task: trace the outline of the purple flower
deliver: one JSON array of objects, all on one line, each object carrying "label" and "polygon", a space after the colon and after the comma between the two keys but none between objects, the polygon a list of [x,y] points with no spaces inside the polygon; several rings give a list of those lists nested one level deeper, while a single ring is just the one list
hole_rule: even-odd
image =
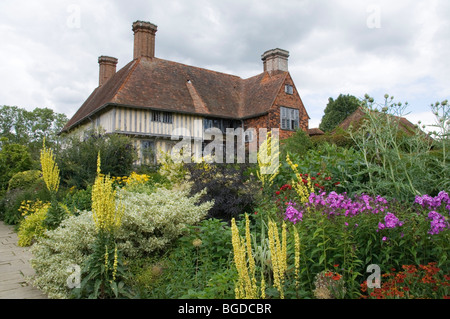
[{"label": "purple flower", "polygon": [[387,237],[385,236],[381,239],[384,241],[388,240],[387,239]]},{"label": "purple flower", "polygon": [[437,196],[433,197],[426,194],[427,195],[420,196],[416,196],[415,199],[414,203],[416,203],[420,205],[425,208],[434,209],[441,207],[442,204],[447,204],[446,209],[450,210],[450,199],[449,194],[444,191],[441,191]]},{"label": "purple flower", "polygon": [[292,206],[296,205],[295,203],[289,202],[285,214],[285,220],[287,219],[295,224],[299,221],[302,221],[303,215],[301,211],[300,212]]},{"label": "purple flower", "polygon": [[434,235],[439,234],[440,232],[445,230],[445,229],[450,227],[449,223],[445,221],[445,218],[440,214],[435,211],[430,211],[427,218],[431,220],[430,224],[431,228],[428,232],[429,234]]},{"label": "purple flower", "polygon": [[380,222],[378,225],[377,233],[380,230],[387,228],[388,228],[392,229],[403,225],[403,222],[402,222],[393,214],[389,212],[388,212],[384,218],[385,224],[384,224]]}]

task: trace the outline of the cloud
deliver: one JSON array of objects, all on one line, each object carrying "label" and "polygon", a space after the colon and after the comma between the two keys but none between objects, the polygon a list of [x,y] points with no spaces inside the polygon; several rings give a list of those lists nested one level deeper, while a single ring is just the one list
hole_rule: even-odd
[{"label": "cloud", "polygon": [[138,20],[150,21],[158,25],[156,44],[156,55],[161,58],[237,75],[246,78],[262,72],[261,54],[268,49],[279,47],[290,51],[289,69],[313,123],[320,121],[328,99],[343,94],[351,94],[361,98],[365,93],[381,98],[386,92],[409,102],[413,113],[427,112],[429,103],[448,98],[450,62],[447,57],[450,47],[449,2],[444,0],[431,0],[426,2],[377,0],[371,1],[279,0],[215,1],[197,0],[139,1],[103,0],[21,1],[4,0],[0,4],[0,37],[2,44],[0,72],[0,103],[30,108],[47,106],[71,116],[80,106],[98,84],[98,55],[109,55],[119,58],[118,69],[132,60],[132,22]]}]

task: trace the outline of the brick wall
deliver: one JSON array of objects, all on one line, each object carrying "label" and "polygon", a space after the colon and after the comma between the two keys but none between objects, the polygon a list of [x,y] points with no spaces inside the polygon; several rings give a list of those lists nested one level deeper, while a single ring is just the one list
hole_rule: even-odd
[{"label": "brick wall", "polygon": [[[280,139],[284,139],[294,134],[296,132],[289,130],[281,130],[280,117],[280,107],[282,106],[299,109],[299,124],[300,128],[307,132],[309,123],[309,117],[301,99],[290,75],[288,74],[285,82],[282,86],[268,114],[254,118],[248,119],[244,121],[245,129],[252,128],[258,129],[261,128],[267,128],[269,132],[273,128],[280,128]],[[285,84],[293,85],[293,94],[289,94],[285,93]]]}]

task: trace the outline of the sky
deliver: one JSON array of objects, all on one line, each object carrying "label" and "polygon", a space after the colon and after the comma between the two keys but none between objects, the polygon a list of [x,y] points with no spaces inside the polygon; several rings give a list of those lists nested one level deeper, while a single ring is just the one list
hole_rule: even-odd
[{"label": "sky", "polygon": [[156,57],[247,78],[261,73],[263,69],[261,55],[269,49],[280,48],[289,51],[289,71],[310,117],[309,128],[318,127],[329,99],[348,94],[361,98],[368,94],[381,104],[386,93],[394,97],[394,102],[409,102],[404,114],[412,123],[432,124],[436,121],[430,107],[431,103],[440,102],[450,97],[450,0],[409,1],[355,0],[148,0],[39,0],[1,0],[0,8],[0,105],[18,106],[30,110],[39,107],[47,107],[70,118],[98,85],[98,56],[105,55],[118,58],[118,70],[133,59],[133,40],[132,23],[137,20],[148,21],[157,25],[156,42]]}]

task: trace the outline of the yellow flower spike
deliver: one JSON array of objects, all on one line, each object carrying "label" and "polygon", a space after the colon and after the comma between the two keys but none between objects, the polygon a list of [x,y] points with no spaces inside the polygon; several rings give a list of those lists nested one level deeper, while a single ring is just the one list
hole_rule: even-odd
[{"label": "yellow flower spike", "polygon": [[116,208],[116,192],[113,187],[113,183],[109,175],[100,174],[100,155],[97,161],[97,175],[92,190],[92,205],[93,217],[97,230],[109,232],[113,231],[120,226],[123,213],[123,209],[120,204]]},{"label": "yellow flower spike", "polygon": [[118,256],[117,249],[118,251],[117,245],[115,246],[114,257],[113,272],[112,274],[114,282],[116,279],[117,270],[118,264]]},{"label": "yellow flower spike", "polygon": [[43,143],[43,148],[40,153],[40,161],[42,169],[43,178],[45,183],[47,187],[50,192],[55,193],[58,191],[60,181],[59,174],[59,169],[56,163],[55,158],[53,151],[45,146],[45,137]]},{"label": "yellow flower spike", "polygon": [[299,235],[297,229],[294,230],[295,246],[295,255],[294,259],[295,267],[295,278],[296,288],[298,289],[299,278],[300,258],[300,242]]},{"label": "yellow flower spike", "polygon": [[[275,222],[269,219],[269,228],[268,232],[269,236],[269,247],[271,254],[272,267],[273,269],[274,287],[279,291],[281,299],[284,299],[283,285],[284,281],[284,275],[287,268],[286,265],[286,256],[283,247],[286,245],[285,240],[285,236],[282,231],[282,239],[283,243],[280,243],[278,228]],[[285,232],[285,227],[283,231]]]},{"label": "yellow flower spike", "polygon": [[255,262],[252,254],[251,241],[250,229],[249,224],[250,224],[248,214],[245,214],[246,224],[246,240],[247,252],[249,263],[250,272],[254,277],[255,269]]},{"label": "yellow flower spike", "polygon": [[[249,299],[253,299],[257,298],[257,290],[256,279],[253,272],[251,279],[250,276],[252,271],[248,272],[247,263],[246,248],[249,247],[244,238],[241,238],[234,217],[232,220],[232,241],[234,256],[234,260],[236,268],[238,272],[238,280],[235,285],[235,297],[238,299],[244,298]],[[253,257],[251,257],[249,263],[254,265]],[[251,252],[251,245],[250,250]]]}]

